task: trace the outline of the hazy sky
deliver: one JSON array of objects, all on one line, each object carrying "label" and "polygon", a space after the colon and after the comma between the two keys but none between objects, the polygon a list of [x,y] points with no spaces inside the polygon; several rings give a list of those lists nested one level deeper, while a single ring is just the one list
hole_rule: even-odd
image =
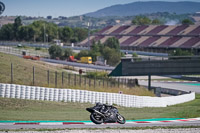
[{"label": "hazy sky", "polygon": [[[86,13],[93,12],[99,9],[118,4],[125,4],[134,2],[139,1],[151,1],[149,0],[0,0],[2,2],[5,4],[6,8],[3,14],[1,15],[6,16],[4,15],[12,16],[17,15],[36,16],[41,16],[45,17],[49,15],[54,16],[52,17],[65,16],[67,17],[72,16],[81,15]],[[187,1],[185,0],[155,0],[158,1]],[[189,1],[193,1],[200,2],[200,0],[187,0]]]}]

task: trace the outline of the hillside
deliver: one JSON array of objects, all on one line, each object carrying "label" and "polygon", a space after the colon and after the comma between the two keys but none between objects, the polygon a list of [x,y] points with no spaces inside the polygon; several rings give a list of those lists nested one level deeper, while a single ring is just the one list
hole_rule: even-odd
[{"label": "hillside", "polygon": [[[81,81],[79,75],[70,74],[64,70],[71,68],[68,66],[58,65],[46,63],[40,61],[36,61],[24,59],[12,55],[1,53],[0,51],[0,83],[10,83],[11,81],[11,61],[13,65],[13,83],[15,84],[28,85],[33,85],[33,65],[35,69],[35,78],[34,85],[37,86],[55,88],[55,71],[57,71],[57,88],[64,88],[77,89],[93,91],[104,92],[108,92],[117,93],[121,91],[125,94],[129,94],[147,96],[154,96],[153,92],[148,91],[146,88],[142,87],[134,87],[129,88],[120,83],[119,89],[116,82],[115,86],[110,83],[114,82],[108,79],[100,80],[96,80],[93,78],[86,78],[82,77]],[[47,72],[49,69],[49,84],[48,86],[47,79]],[[63,85],[62,82],[62,71],[63,73]],[[104,86],[103,84],[104,81]]]},{"label": "hillside", "polygon": [[88,16],[95,17],[116,16],[132,16],[141,14],[161,12],[166,12],[180,14],[190,13],[194,13],[198,11],[200,11],[200,2],[170,2],[151,1],[147,2],[134,2],[129,4],[119,5],[114,5],[110,7],[107,7],[103,9],[98,10],[98,11],[86,14],[84,15]]}]

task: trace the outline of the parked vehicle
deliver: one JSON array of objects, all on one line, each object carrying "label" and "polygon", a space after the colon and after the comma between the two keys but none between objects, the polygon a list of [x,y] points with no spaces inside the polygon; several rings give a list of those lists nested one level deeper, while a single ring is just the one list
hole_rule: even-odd
[{"label": "parked vehicle", "polygon": [[35,56],[25,55],[22,57],[25,59],[38,60],[40,60],[40,57],[39,56]]},{"label": "parked vehicle", "polygon": [[75,56],[69,56],[69,59],[68,57],[67,61],[72,62],[77,62],[77,60],[73,57]]},{"label": "parked vehicle", "polygon": [[117,108],[111,105],[102,104],[97,102],[95,106],[90,108],[86,108],[87,111],[91,113],[90,116],[91,121],[96,124],[109,123],[115,123],[117,122],[121,124],[125,124],[126,120],[125,119],[122,115],[120,115]]},{"label": "parked vehicle", "polygon": [[80,60],[76,61],[80,63],[92,64],[92,57],[81,57]]},{"label": "parked vehicle", "polygon": [[30,59],[35,60],[40,60],[40,57],[38,56],[32,56],[32,58]]},{"label": "parked vehicle", "polygon": [[65,61],[74,62],[81,63],[92,64],[92,57],[81,57],[80,60],[75,59],[74,56],[69,56],[69,58]]}]

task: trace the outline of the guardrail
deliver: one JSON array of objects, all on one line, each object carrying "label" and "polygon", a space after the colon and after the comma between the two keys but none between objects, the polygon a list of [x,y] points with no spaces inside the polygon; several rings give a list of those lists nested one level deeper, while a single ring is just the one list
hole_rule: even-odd
[{"label": "guardrail", "polygon": [[113,93],[96,92],[92,91],[80,90],[66,89],[48,88],[40,87],[28,86],[12,84],[4,84],[0,83],[0,97],[13,98],[23,99],[38,100],[55,101],[70,102],[93,103],[93,104],[97,102],[106,103],[111,105],[114,104],[126,107],[165,107],[169,105],[173,105],[190,101],[195,99],[195,94],[194,92],[187,94],[177,96],[163,97],[157,97],[141,96],[129,95]]},{"label": "guardrail", "polygon": [[46,53],[38,51],[34,51],[23,49],[16,48],[14,47],[4,46],[0,46],[0,52],[11,54],[16,55],[22,55],[23,51],[24,53],[25,51],[26,55],[37,56],[44,57],[48,57],[49,59],[50,55],[47,53]]}]

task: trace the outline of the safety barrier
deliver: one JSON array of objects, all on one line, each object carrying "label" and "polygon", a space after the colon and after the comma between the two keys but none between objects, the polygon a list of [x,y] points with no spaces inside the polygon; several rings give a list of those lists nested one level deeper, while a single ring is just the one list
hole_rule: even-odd
[{"label": "safety barrier", "polygon": [[138,96],[113,93],[98,92],[83,90],[65,89],[49,88],[30,86],[19,85],[13,84],[4,84],[0,83],[0,97],[13,98],[23,99],[38,100],[53,101],[74,102],[88,103],[86,102],[93,103],[93,104],[97,102],[106,103],[111,105],[114,104],[126,107],[165,107],[169,105],[173,105],[190,101],[195,99],[195,94],[194,92],[187,94],[177,96],[163,97]]}]

